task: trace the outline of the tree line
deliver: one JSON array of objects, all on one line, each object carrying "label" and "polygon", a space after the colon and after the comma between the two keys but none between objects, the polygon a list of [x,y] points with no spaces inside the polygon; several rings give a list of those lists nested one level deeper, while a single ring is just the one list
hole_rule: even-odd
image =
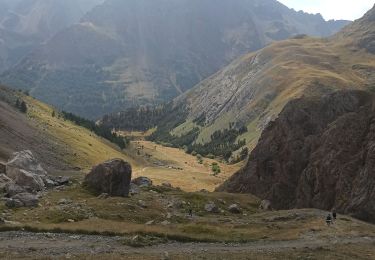
[{"label": "tree line", "polygon": [[[111,128],[106,127],[101,125],[98,125],[94,122],[90,120],[81,117],[69,112],[62,111],[61,114],[63,118],[72,122],[89,130],[93,132],[97,135],[115,144],[121,148],[122,149],[126,148],[130,141],[125,138],[120,136],[112,131]],[[55,113],[53,110],[53,117]]]}]

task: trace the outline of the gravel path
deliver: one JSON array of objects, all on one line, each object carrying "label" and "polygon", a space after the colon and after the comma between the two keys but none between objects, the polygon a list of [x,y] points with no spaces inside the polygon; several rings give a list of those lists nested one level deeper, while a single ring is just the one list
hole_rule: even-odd
[{"label": "gravel path", "polygon": [[121,254],[163,254],[164,252],[175,253],[208,252],[253,252],[263,250],[276,252],[290,249],[311,248],[323,247],[329,245],[362,244],[375,244],[375,237],[348,237],[343,239],[331,240],[323,240],[303,239],[291,241],[260,241],[242,244],[204,243],[171,243],[155,246],[143,248],[134,248],[121,244],[122,237],[113,237],[89,235],[56,234],[48,233],[36,233],[13,231],[15,232],[4,232],[0,233],[0,252],[16,252],[19,254],[26,254],[33,257],[43,256],[58,257],[69,255],[96,254],[116,253]]}]

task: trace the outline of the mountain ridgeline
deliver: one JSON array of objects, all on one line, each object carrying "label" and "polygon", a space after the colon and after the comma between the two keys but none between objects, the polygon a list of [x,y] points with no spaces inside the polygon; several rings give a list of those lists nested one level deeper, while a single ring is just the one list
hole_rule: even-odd
[{"label": "mountain ridgeline", "polygon": [[104,0],[10,0],[0,0],[0,73],[12,67],[16,64],[31,52],[40,47],[44,42],[48,40],[60,31],[76,23],[81,19],[83,15],[97,5],[103,2]]},{"label": "mountain ridgeline", "polygon": [[99,4],[80,19],[79,23],[61,30],[44,44],[27,55],[14,66],[9,67],[1,76],[0,80],[10,86],[30,90],[31,95],[64,110],[95,120],[102,115],[122,110],[128,107],[147,104],[156,104],[168,101],[186,91],[230,62],[246,53],[257,50],[273,42],[301,34],[317,36],[329,36],[336,32],[349,22],[345,21],[326,21],[319,15],[312,15],[292,10],[275,0],[174,0],[106,0],[103,4]]}]

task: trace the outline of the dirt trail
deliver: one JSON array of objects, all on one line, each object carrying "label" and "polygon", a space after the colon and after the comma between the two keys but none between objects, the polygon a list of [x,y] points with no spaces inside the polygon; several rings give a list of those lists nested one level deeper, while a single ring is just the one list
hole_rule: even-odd
[{"label": "dirt trail", "polygon": [[3,255],[8,253],[10,258],[15,253],[19,255],[26,255],[29,257],[38,257],[47,256],[60,257],[68,255],[83,255],[116,254],[120,255],[129,254],[162,255],[166,252],[170,254],[178,254],[182,253],[187,254],[194,252],[214,253],[216,252],[239,253],[248,253],[260,251],[275,252],[281,252],[287,250],[293,250],[307,248],[311,249],[333,245],[360,244],[375,245],[375,237],[366,237],[350,236],[338,239],[302,239],[290,241],[259,241],[241,244],[231,243],[227,244],[221,243],[177,243],[177,242],[142,248],[133,248],[122,244],[122,237],[114,237],[87,235],[55,234],[49,233],[35,233],[14,231],[16,232],[4,232],[0,233],[0,251]]}]

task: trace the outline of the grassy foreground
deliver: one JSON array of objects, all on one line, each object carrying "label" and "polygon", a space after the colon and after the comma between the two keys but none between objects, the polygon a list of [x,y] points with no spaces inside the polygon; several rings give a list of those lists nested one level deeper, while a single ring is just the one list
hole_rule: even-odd
[{"label": "grassy foreground", "polygon": [[[375,232],[375,227],[348,217],[343,217],[332,227],[328,228],[323,221],[326,213],[318,210],[295,210],[271,212],[264,212],[258,209],[260,201],[254,196],[222,193],[211,193],[199,192],[189,193],[176,189],[159,186],[143,189],[140,194],[127,198],[114,198],[100,199],[85,191],[77,182],[71,186],[61,190],[50,191],[42,199],[39,207],[31,209],[20,209],[10,210],[0,205],[0,211],[6,214],[11,222],[0,227],[4,230],[25,228],[35,232],[60,232],[89,234],[118,235],[127,238],[137,235],[141,235],[140,242],[123,240],[125,244],[134,243],[134,245],[147,245],[154,240],[158,243],[168,241],[174,241],[187,242],[191,241],[204,242],[246,242],[260,240],[268,241],[279,240],[295,240],[307,235],[313,237],[346,236],[354,231],[364,236],[373,236]],[[219,208],[219,213],[209,213],[204,208],[208,202],[214,202]],[[242,213],[236,214],[229,212],[228,208],[234,202],[241,207]],[[188,215],[190,208],[193,212],[193,218]]]}]

